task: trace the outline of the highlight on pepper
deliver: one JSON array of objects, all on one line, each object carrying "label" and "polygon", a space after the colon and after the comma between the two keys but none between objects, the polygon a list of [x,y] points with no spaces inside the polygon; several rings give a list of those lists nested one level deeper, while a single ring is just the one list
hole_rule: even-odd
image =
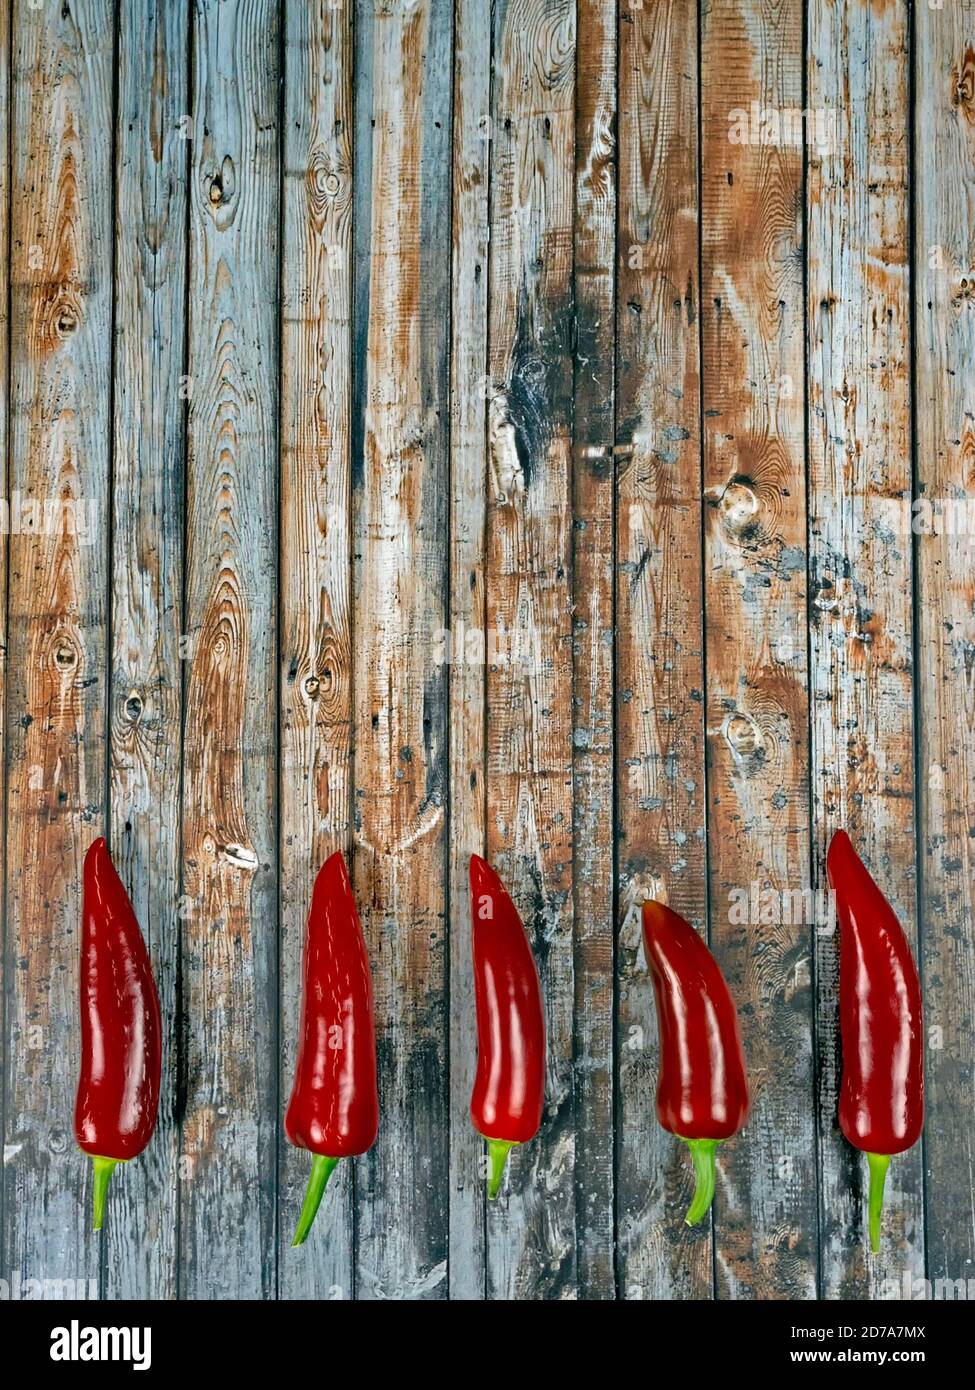
[{"label": "highlight on pepper", "polygon": [[289,1142],[312,1153],[312,1169],[292,1245],[298,1247],[308,1238],[328,1181],[340,1159],[363,1154],[374,1144],[378,1131],[379,1115],[374,1018],[370,965],[346,865],[340,851],[327,858],[315,880],[307,926],[298,1053],[294,1083],[285,1118],[285,1129]]},{"label": "highlight on pepper", "polygon": [[81,1057],[74,1117],[75,1142],[94,1162],[94,1230],[102,1229],[110,1180],[117,1165],[137,1157],[149,1143],[156,1125],[161,1077],[161,1013],[148,953],[131,903],[102,836],[86,852],[83,875],[80,991]]},{"label": "highlight on pepper", "polygon": [[743,1128],[749,1112],[748,1085],[735,1005],[719,966],[703,940],[688,922],[659,901],[649,900],[643,903],[642,919],[645,948],[654,990],[659,1034],[660,1068],[655,1110],[661,1126],[689,1145],[695,1176],[695,1192],[684,1221],[691,1227],[703,1220],[711,1206],[715,1191],[717,1147]]},{"label": "highlight on pepper", "polygon": [[884,1190],[891,1157],[908,1149],[920,1138],[924,1116],[922,999],[917,969],[909,944],[894,911],[857,854],[845,830],[834,833],[827,852],[827,875],[835,896],[840,932],[839,959],[839,996],[842,1066],[838,1115],[840,1129],[849,1142],[867,1155],[869,1176],[868,1229],[871,1251],[879,1253]]},{"label": "highlight on pepper", "polygon": [[524,925],[498,874],[482,858],[473,854],[470,863],[470,881],[473,960],[478,1047],[478,1059],[470,1109],[473,1125],[488,1144],[488,1199],[495,1200],[499,1194],[510,1149],[534,1139],[540,1127],[544,1100],[546,1039],[542,995],[537,967]]}]

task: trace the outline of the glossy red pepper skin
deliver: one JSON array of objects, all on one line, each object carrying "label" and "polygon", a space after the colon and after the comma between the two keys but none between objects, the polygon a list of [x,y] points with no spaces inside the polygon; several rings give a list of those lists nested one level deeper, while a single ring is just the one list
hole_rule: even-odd
[{"label": "glossy red pepper skin", "polygon": [[295,1080],[284,1123],[290,1143],[315,1155],[308,1190],[293,1244],[301,1245],[308,1236],[326,1184],[339,1159],[365,1153],[377,1138],[379,1118],[374,1012],[369,960],[346,865],[339,851],[326,860],[316,878],[308,921],[304,958],[304,984]]},{"label": "glossy red pepper skin", "polygon": [[75,1135],[79,1147],[93,1158],[95,1167],[95,1229],[101,1229],[108,1183],[117,1162],[134,1159],[150,1142],[156,1123],[160,1090],[162,1039],[160,1007],[148,953],[131,903],[110,856],[104,837],[91,844],[84,861],[80,990],[81,1018],[81,1062],[74,1117]]},{"label": "glossy red pepper skin", "polygon": [[869,1229],[872,1249],[878,1251],[883,1188],[890,1157],[909,1149],[921,1135],[924,1116],[922,999],[918,974],[909,943],[892,908],[855,851],[846,831],[835,833],[827,851],[827,874],[834,893],[839,924],[840,1022],[843,1064],[839,1103],[839,1125],[849,1143],[868,1154],[870,1169]]},{"label": "glossy red pepper skin", "polygon": [[490,1165],[487,1196],[497,1197],[510,1147],[532,1140],[540,1128],[544,1100],[546,1043],[543,1002],[537,966],[521,918],[497,874],[481,857],[471,856],[470,869],[473,962],[478,1043],[478,1061],[470,1108],[474,1128],[488,1141]]},{"label": "glossy red pepper skin", "polygon": [[714,1191],[716,1146],[738,1132],[747,1120],[749,1105],[748,1085],[735,1005],[719,966],[702,938],[684,919],[660,902],[648,901],[643,904],[643,928],[645,948],[655,994],[660,1048],[660,1069],[656,1101],[657,1117],[664,1128],[689,1144],[697,1178],[695,1196],[686,1218],[688,1225],[697,1224],[709,1210]]}]

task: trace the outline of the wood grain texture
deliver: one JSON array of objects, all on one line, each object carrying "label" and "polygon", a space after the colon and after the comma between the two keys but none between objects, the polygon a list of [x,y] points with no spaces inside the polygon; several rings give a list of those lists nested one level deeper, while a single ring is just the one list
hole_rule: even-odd
[{"label": "wood grain texture", "polygon": [[613,764],[614,492],[614,410],[617,8],[614,0],[577,0],[574,276],[576,329],[572,495],[573,666],[573,820],[575,955],[574,1078],[576,1101],[576,1230],[579,1295],[588,1299],[610,1299],[615,1295],[614,1244],[614,768]]},{"label": "wood grain texture", "polygon": [[152,7],[128,0],[119,9],[119,56],[116,130],[115,317],[110,727],[110,846],[149,946],[165,1027],[163,1081],[158,1126],[151,1145],[119,1186],[108,1231],[106,1297],[172,1298],[177,1286],[176,1216],[179,1132],[175,1109],[178,1077],[175,1014],[179,948],[180,814],[182,703],[181,629],[186,408],[184,382],[187,209],[189,74],[188,13],[185,5],[169,0]]},{"label": "wood grain texture", "polygon": [[278,7],[267,0],[196,0],[193,38],[195,103],[190,198],[190,403],[188,436],[186,628],[189,656],[186,692],[183,825],[184,905],[182,969],[185,1084],[181,1197],[181,1292],[187,1297],[262,1297],[274,1289],[277,955],[276,679],[278,332]]},{"label": "wood grain texture", "polygon": [[916,356],[916,501],[929,503],[928,517],[918,509],[917,567],[920,748],[918,775],[922,934],[922,980],[928,1036],[924,1149],[927,1175],[928,1278],[954,1280],[975,1278],[975,1143],[971,1122],[975,1035],[975,846],[972,789],[975,784],[975,704],[972,677],[975,626],[972,565],[975,530],[975,60],[975,9],[955,4],[938,11],[915,5],[914,209],[915,221],[914,297]]},{"label": "wood grain texture", "polygon": [[[813,891],[826,897],[825,851],[832,832],[845,827],[912,938],[916,941],[914,824],[911,541],[909,525],[911,478],[908,132],[903,117],[909,103],[908,5],[868,1],[842,6],[816,0],[810,5],[806,142],[808,165],[807,205],[809,372],[809,513],[811,764],[814,828]],[[838,1028],[838,935],[828,913],[820,911],[816,930],[821,1297],[881,1298],[886,1282],[923,1274],[924,1234],[920,1146],[896,1159],[888,1178],[882,1258],[870,1257],[866,1224],[867,1162],[842,1138],[837,1119],[841,1065]]]},{"label": "wood grain texture", "polygon": [[703,661],[698,251],[698,16],[676,0],[656,0],[624,16],[620,28],[620,146],[618,290],[617,743],[619,854],[619,1223],[620,1294],[627,1299],[707,1297],[711,1294],[711,1244],[707,1227],[691,1232],[682,1221],[694,1187],[687,1149],[658,1126],[655,1111],[657,1063],[653,994],[642,944],[640,905],[646,898],[662,898],[700,929],[706,929],[705,772],[703,708]]},{"label": "wood grain texture", "polygon": [[9,971],[6,1010],[4,1268],[26,1279],[98,1280],[99,1241],[90,1229],[91,1166],[74,1149],[72,1121],[78,1062],[77,1035],[81,866],[87,846],[104,829],[106,792],[106,617],[110,423],[112,275],[111,169],[113,6],[95,0],[73,6],[13,7],[11,222],[10,507],[7,715],[7,850],[6,953]]},{"label": "wood grain texture", "polygon": [[[798,0],[714,0],[702,14],[702,70],[709,74],[701,93],[702,341],[705,509],[705,574],[710,918],[712,946],[738,1002],[752,1093],[752,1110],[746,1134],[721,1151],[715,1231],[718,1290],[722,1297],[806,1298],[815,1296],[815,1193],[812,1065],[811,928],[785,921],[784,895],[809,886],[807,649],[805,536],[802,150],[784,139],[732,142],[734,115],[755,103],[774,112],[802,109],[802,6]],[[771,921],[739,922],[732,893],[750,892],[753,882],[772,904]]]},{"label": "wood grain texture", "polygon": [[[352,739],[351,481],[352,107],[352,10],[321,0],[317,4],[289,3],[286,20],[282,279],[281,450],[281,757],[280,761],[281,877],[281,1106],[285,1106],[293,1080],[300,1010],[303,952],[312,884],[320,866],[335,849],[348,853],[351,824]],[[315,1238],[299,1251],[289,1249],[309,1172],[309,1156],[283,1141],[280,1162],[279,1292],[282,1297],[351,1297],[352,1285],[352,1163],[342,1163],[331,1181]]]},{"label": "wood grain texture", "polygon": [[[10,487],[8,452],[9,391],[10,289],[11,129],[10,121],[12,52],[11,5],[0,3],[0,472],[3,478],[3,497],[9,501]],[[7,658],[8,654],[7,594],[9,524],[0,533],[0,805],[6,806],[6,768],[5,745]],[[8,972],[5,928],[0,928],[0,1145],[6,1133],[5,1078],[8,1043],[6,993]],[[6,878],[6,833],[0,836],[0,911],[5,900]],[[5,1184],[0,1174],[0,1253],[3,1249]]]},{"label": "wood grain texture", "polygon": [[485,733],[486,625],[484,567],[487,465],[487,370],[491,48],[491,11],[477,0],[459,0],[455,8],[452,209],[453,242],[450,437],[450,626],[444,637],[442,658],[449,661],[450,739],[449,798],[450,1209],[449,1290],[451,1299],[481,1299],[485,1290],[485,1199],[484,1146],[470,1120],[470,1102],[477,1062],[469,880],[470,854],[485,855]]},{"label": "wood grain texture", "polygon": [[[975,7],[894,0],[217,0],[0,0],[0,453],[6,470],[0,564],[2,990],[0,1278],[82,1279],[89,1297],[349,1299],[879,1299],[915,1280],[975,1278],[971,1081],[975,1070],[975,888],[972,535],[975,528]],[[919,948],[928,1032],[926,1133],[892,1168],[881,1258],[864,1253],[862,1162],[837,1133],[837,978],[822,860],[830,833],[845,824]],[[82,855],[104,830],[132,894],[156,968],[168,1038],[159,1129],[147,1153],[115,1180],[104,1238],[90,1234],[90,1175],[72,1145]],[[335,847],[347,850],[375,974],[382,1118],[377,1146],[334,1176],[311,1241],[289,1248],[309,1161],[286,1142],[307,909],[315,871]],[[712,1224],[688,1231],[689,1156],[656,1122],[657,1039],[638,906],[660,896],[707,934],[739,1004],[754,1100],[749,1126],[722,1150]],[[476,1052],[467,873],[472,851],[491,858],[520,906],[540,964],[548,1028],[547,1104],[539,1138],[512,1154],[501,1201],[485,1203],[483,1145],[468,1119]]]},{"label": "wood grain texture", "polygon": [[[7,457],[8,421],[10,417],[10,200],[11,151],[10,142],[10,89],[11,59],[10,4],[0,4],[0,472],[3,476],[3,496],[10,500],[10,469]],[[11,529],[7,525],[0,533],[0,805],[7,806],[6,722],[7,718],[7,539]],[[0,1145],[6,1135],[6,1102],[7,1023],[7,952],[6,929],[0,929]],[[0,836],[0,903],[4,902],[6,887],[7,836]],[[6,1185],[0,1176],[0,1251],[4,1250],[3,1238]]]},{"label": "wood grain texture", "polygon": [[576,1294],[573,916],[571,509],[575,28],[574,0],[510,0],[496,9],[491,165],[489,480],[486,574],[488,628],[498,647],[488,669],[488,772],[487,851],[521,912],[539,964],[547,1025],[547,1080],[544,1118],[539,1136],[510,1158],[505,1190],[488,1219],[488,1297],[562,1299]]},{"label": "wood grain texture", "polygon": [[368,247],[368,280],[357,284],[356,369],[361,385],[361,448],[355,447],[355,630],[367,637],[355,645],[355,886],[373,964],[382,1119],[378,1142],[357,1168],[357,1297],[441,1299],[447,1294],[447,1220],[449,1169],[445,1028],[447,697],[446,667],[435,661],[435,634],[447,624],[447,481],[450,258],[451,6],[444,0],[405,0],[356,10],[357,69],[370,95],[357,120],[356,177],[362,192],[362,217],[357,199],[357,246]]}]

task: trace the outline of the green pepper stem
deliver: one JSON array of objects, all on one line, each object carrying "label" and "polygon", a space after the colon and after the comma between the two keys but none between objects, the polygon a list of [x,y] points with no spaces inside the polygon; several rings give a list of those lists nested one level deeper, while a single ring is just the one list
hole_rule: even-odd
[{"label": "green pepper stem", "polygon": [[878,1254],[880,1250],[880,1236],[882,1211],[886,1178],[891,1160],[891,1156],[867,1153],[870,1176],[868,1206],[868,1218],[870,1245],[873,1253]]},{"label": "green pepper stem", "polygon": [[94,1220],[93,1227],[94,1231],[100,1231],[103,1225],[108,1188],[114,1169],[121,1160],[98,1156],[92,1156],[94,1175],[94,1189],[93,1206]]},{"label": "green pepper stem", "polygon": [[312,1156],[312,1167],[300,1216],[292,1243],[293,1248],[302,1245],[307,1238],[320,1205],[328,1181],[340,1159],[318,1154]]},{"label": "green pepper stem", "polygon": [[498,1196],[501,1188],[506,1162],[510,1149],[515,1146],[516,1141],[508,1141],[493,1139],[488,1139],[489,1167],[487,1196],[489,1200],[495,1200]]},{"label": "green pepper stem", "polygon": [[691,1154],[695,1175],[695,1193],[684,1220],[688,1226],[697,1225],[707,1213],[712,1203],[715,1191],[716,1165],[715,1155],[717,1146],[723,1141],[712,1139],[685,1139]]}]

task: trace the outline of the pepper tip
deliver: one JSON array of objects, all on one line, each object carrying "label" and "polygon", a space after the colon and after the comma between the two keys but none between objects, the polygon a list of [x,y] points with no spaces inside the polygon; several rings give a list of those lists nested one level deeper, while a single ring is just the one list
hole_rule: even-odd
[{"label": "pepper tip", "polygon": [[469,879],[472,892],[476,895],[480,886],[488,880],[492,872],[486,860],[477,854],[471,854],[469,861]]},{"label": "pepper tip", "polygon": [[319,870],[318,879],[325,883],[336,876],[343,884],[349,882],[348,871],[342,850],[336,850],[324,860]]},{"label": "pepper tip", "polygon": [[835,886],[833,882],[834,871],[839,868],[841,859],[849,862],[853,860],[860,862],[848,833],[843,828],[833,832],[828,845],[826,855],[826,870],[831,886]]},{"label": "pepper tip", "polygon": [[106,837],[103,835],[96,838],[89,846],[85,856],[85,864],[93,864],[104,857],[110,857]]}]

